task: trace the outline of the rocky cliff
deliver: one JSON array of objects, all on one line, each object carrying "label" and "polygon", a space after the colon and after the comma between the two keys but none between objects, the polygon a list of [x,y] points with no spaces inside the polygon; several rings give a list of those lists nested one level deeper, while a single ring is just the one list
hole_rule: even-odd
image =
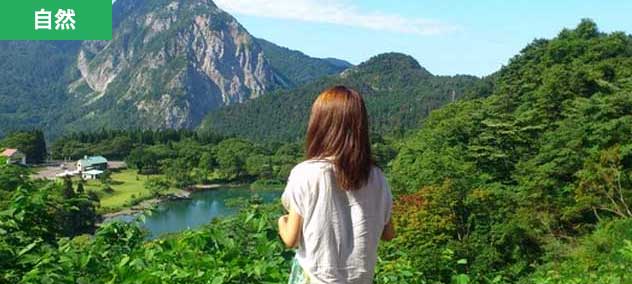
[{"label": "rocky cliff", "polygon": [[256,41],[233,17],[221,10],[210,0],[167,1],[163,0],[144,1],[132,0],[119,0],[114,5],[115,19],[113,40],[105,42],[83,42],[76,61],[80,77],[69,86],[69,93],[81,103],[81,107],[89,109],[79,121],[109,121],[122,111],[137,119],[129,122],[139,127],[179,128],[196,126],[206,113],[221,106],[242,102],[262,95],[268,90],[283,84],[265,59],[263,51]]}]

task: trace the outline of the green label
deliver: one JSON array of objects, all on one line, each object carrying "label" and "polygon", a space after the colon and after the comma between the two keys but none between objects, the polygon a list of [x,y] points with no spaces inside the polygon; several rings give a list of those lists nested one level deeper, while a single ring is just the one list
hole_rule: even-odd
[{"label": "green label", "polygon": [[112,40],[112,0],[12,0],[2,2],[2,15],[0,19],[0,40]]}]

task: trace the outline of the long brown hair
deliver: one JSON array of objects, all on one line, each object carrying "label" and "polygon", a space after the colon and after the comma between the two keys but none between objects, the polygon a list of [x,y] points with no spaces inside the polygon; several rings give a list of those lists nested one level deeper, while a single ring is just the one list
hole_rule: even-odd
[{"label": "long brown hair", "polygon": [[306,149],[306,159],[314,159],[332,157],[337,181],[339,187],[345,190],[352,190],[361,188],[368,180],[373,163],[369,138],[369,126],[366,108],[363,100],[359,93],[352,89],[344,86],[336,86],[323,91],[313,104],[307,132]]}]

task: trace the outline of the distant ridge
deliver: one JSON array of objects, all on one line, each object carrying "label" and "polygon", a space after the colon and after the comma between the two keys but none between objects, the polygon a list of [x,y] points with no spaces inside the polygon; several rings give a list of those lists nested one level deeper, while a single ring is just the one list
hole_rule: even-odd
[{"label": "distant ridge", "polygon": [[351,65],[343,60],[314,58],[254,37],[230,15],[220,9],[210,0],[167,1],[117,0],[113,5],[113,40],[107,41],[34,42],[0,42],[0,137],[12,130],[38,128],[45,129],[47,136],[54,137],[65,132],[81,130],[135,128],[196,128],[209,111],[228,105],[244,102],[280,89],[296,87],[324,76],[339,73]]},{"label": "distant ridge", "polygon": [[293,86],[297,86],[309,82],[327,75],[339,73],[353,65],[346,61],[333,58],[317,58],[311,57],[301,52],[277,45],[264,39],[258,38],[257,41],[262,48],[266,58],[273,67],[275,71],[281,75]]},{"label": "distant ridge", "polygon": [[419,126],[422,119],[426,117],[431,111],[465,95],[467,89],[481,80],[472,76],[434,76],[424,68],[412,57],[401,53],[387,53],[378,55],[359,65],[347,69],[339,75],[331,75],[289,91],[281,90],[274,93],[240,105],[229,106],[210,113],[202,124],[202,129],[210,129],[221,134],[239,136],[257,140],[274,141],[293,141],[301,139],[305,130],[312,102],[321,91],[336,84],[344,84],[358,89],[365,99],[370,115],[372,127],[376,134],[400,133]]}]

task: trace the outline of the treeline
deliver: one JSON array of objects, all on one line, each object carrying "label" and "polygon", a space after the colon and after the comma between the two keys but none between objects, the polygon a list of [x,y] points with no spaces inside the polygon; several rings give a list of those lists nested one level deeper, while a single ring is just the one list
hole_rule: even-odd
[{"label": "treeline", "polygon": [[259,141],[300,141],[304,135],[312,104],[318,95],[327,88],[340,84],[355,88],[363,95],[368,110],[372,132],[384,136],[400,136],[420,126],[422,120],[433,110],[466,96],[481,96],[486,87],[476,89],[482,93],[470,94],[470,88],[481,84],[478,78],[471,76],[434,76],[422,67],[411,56],[395,53],[377,55],[364,63],[346,70],[342,74],[325,77],[292,90],[281,90],[242,104],[228,106],[209,113],[202,125],[201,129],[214,131],[224,135],[233,135]]},{"label": "treeline", "polygon": [[139,174],[164,174],[167,180],[175,187],[182,188],[194,184],[203,184],[211,182],[250,182],[258,180],[276,181],[280,182],[286,178],[291,168],[302,156],[302,147],[297,144],[257,144],[243,139],[224,137],[208,132],[200,132],[188,130],[103,130],[96,132],[77,132],[58,139],[51,148],[55,158],[77,159],[87,155],[102,155],[111,160],[125,160],[128,166],[137,170]]},{"label": "treeline", "polygon": [[51,147],[51,154],[54,159],[68,159],[75,160],[87,155],[92,155],[99,154],[113,160],[124,160],[137,145],[153,145],[173,143],[185,140],[189,140],[197,142],[201,144],[215,144],[225,138],[210,132],[201,132],[184,129],[146,130],[140,129],[126,130],[101,129],[97,131],[85,132],[74,132],[63,136],[55,140]]},{"label": "treeline", "polygon": [[47,158],[47,148],[44,133],[40,130],[32,130],[28,131],[17,131],[9,133],[7,136],[0,140],[0,151],[6,148],[16,148],[27,156],[26,162],[30,164],[44,162]]},{"label": "treeline", "polygon": [[0,76],[2,83],[0,83],[0,137],[3,137],[14,131],[35,128],[46,129],[47,134],[60,132],[63,124],[67,120],[65,112],[73,112],[73,108],[68,106],[67,85],[76,77],[80,77],[79,72],[72,72],[73,62],[76,62],[76,57],[80,45],[80,41],[0,41]]},{"label": "treeline", "polygon": [[[402,140],[373,140],[378,159],[383,163],[396,196],[392,217],[398,233],[395,241],[381,244],[375,283],[432,283],[632,283],[632,73],[632,37],[622,33],[602,34],[592,21],[585,20],[574,29],[562,31],[554,40],[535,40],[496,74],[477,87],[480,93],[433,112],[412,135]],[[48,214],[61,204],[37,195],[47,193],[46,184],[32,192],[23,193],[24,174],[7,174],[10,178],[0,181],[9,194],[7,209],[0,214],[0,266],[3,283],[76,282],[95,283],[280,283],[286,281],[292,253],[282,248],[275,229],[274,217],[281,214],[281,208],[268,208],[255,203],[236,217],[213,222],[202,230],[183,232],[144,243],[142,231],[133,224],[111,223],[98,230],[94,237],[57,238],[64,234],[54,233],[55,240],[46,239],[54,218]],[[126,159],[139,170],[147,170],[144,160],[165,172],[164,165],[192,163],[193,168],[208,164],[220,165],[212,171],[237,178],[249,175],[248,157],[271,158],[287,155],[299,158],[300,144],[260,144],[232,137],[205,144],[190,138],[163,143],[135,145]],[[150,157],[155,154],[160,157],[155,164]],[[11,171],[21,168],[8,166]]]},{"label": "treeline", "polygon": [[272,67],[283,79],[289,86],[296,86],[305,84],[331,74],[336,74],[351,66],[351,64],[342,60],[332,59],[325,59],[309,57],[301,52],[282,47],[263,39],[256,39],[256,41],[262,49],[268,62],[270,63]]},{"label": "treeline", "polygon": [[[402,226],[397,243],[408,254],[401,260],[411,262],[428,281],[450,282],[454,270],[466,272],[474,283],[630,283],[632,279],[632,126],[632,38],[624,33],[603,34],[592,21],[584,20],[575,30],[564,30],[555,39],[534,41],[495,75],[493,93],[490,97],[457,102],[433,113],[418,132],[404,141],[397,157],[392,163],[390,180],[397,192],[403,195],[398,208]],[[445,252],[451,252],[462,263],[452,263],[441,258]]]},{"label": "treeline", "polygon": [[[97,132],[80,132],[71,134],[58,139],[52,146],[53,157],[60,159],[78,159],[86,155],[102,155],[109,159],[125,160],[129,167],[136,169],[139,174],[164,174],[167,180],[175,187],[182,188],[194,184],[203,184],[215,182],[232,182],[249,183],[255,181],[263,183],[281,184],[285,181],[292,167],[303,159],[303,145],[296,143],[255,143],[249,140],[232,137],[223,137],[209,132],[185,130],[104,130]],[[395,151],[388,141],[379,136],[373,136],[373,146],[377,161],[384,166],[396,155]]]}]

